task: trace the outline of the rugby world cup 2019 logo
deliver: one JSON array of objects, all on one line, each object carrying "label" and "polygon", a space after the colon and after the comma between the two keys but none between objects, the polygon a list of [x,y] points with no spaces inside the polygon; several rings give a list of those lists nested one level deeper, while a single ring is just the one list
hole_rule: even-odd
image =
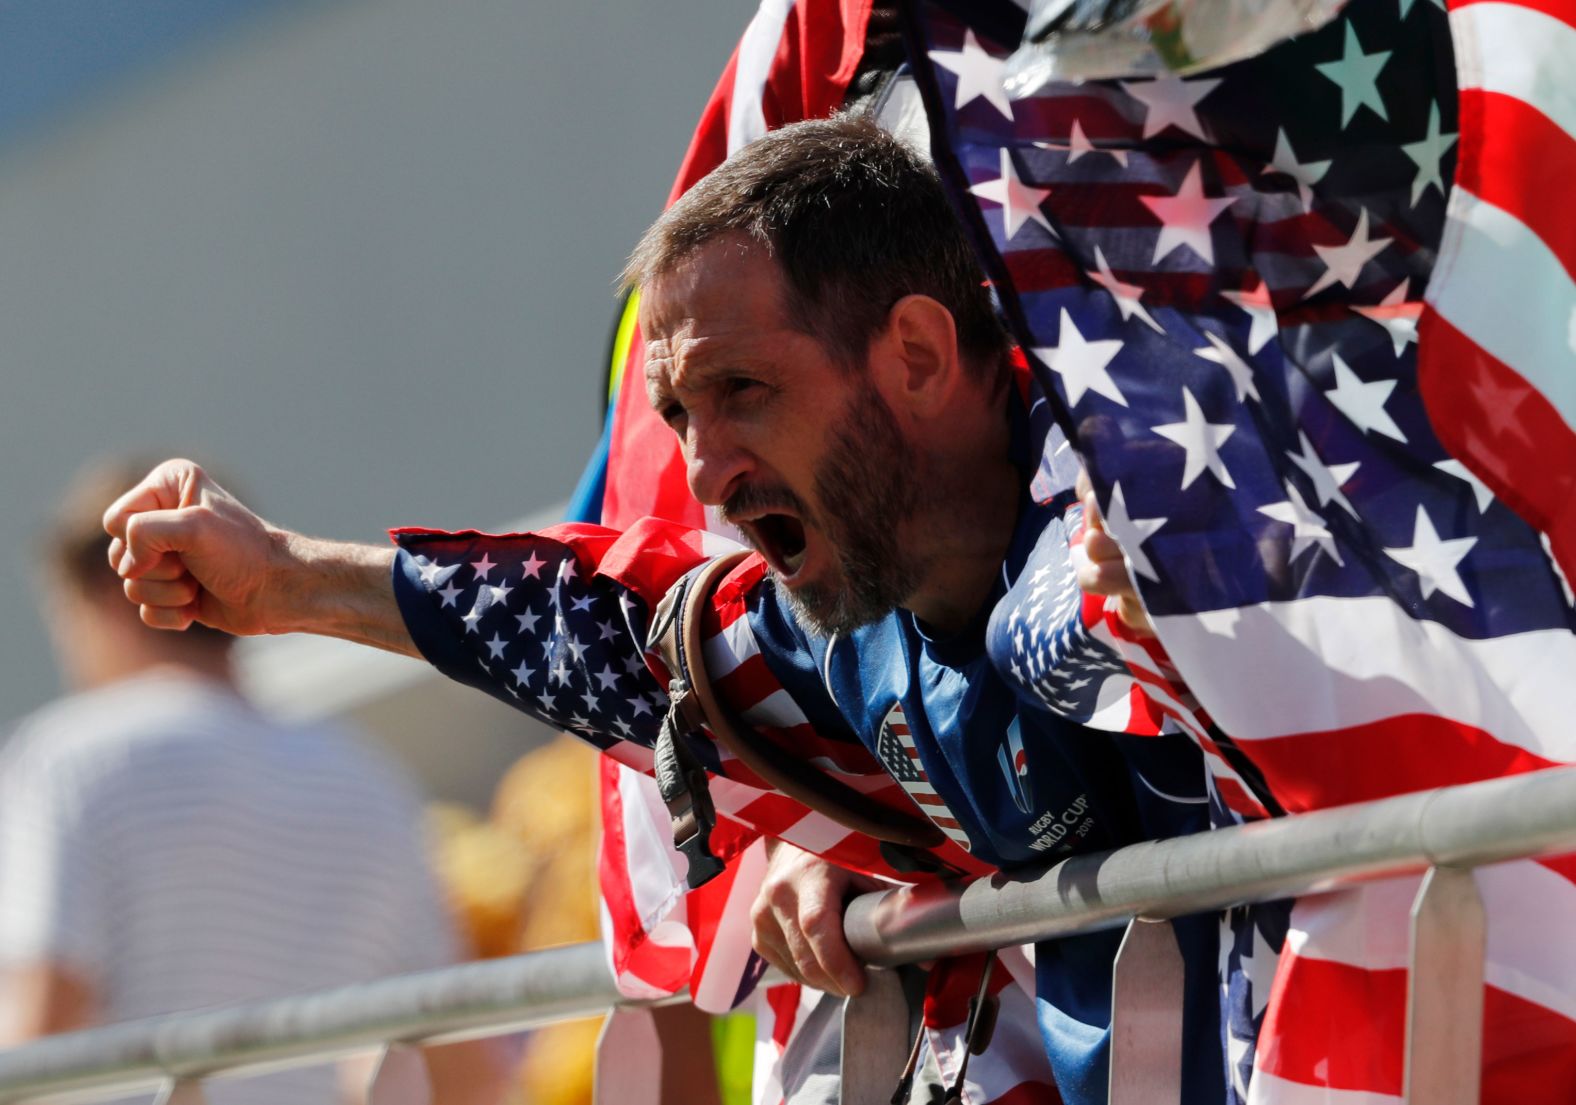
[{"label": "rugby world cup 2019 logo", "polygon": [[1023,747],[1020,722],[1016,716],[1008,727],[1005,742],[997,747],[998,762],[1014,804],[1025,815],[1033,815],[1033,795],[1026,757]]},{"label": "rugby world cup 2019 logo", "polygon": [[940,795],[930,783],[901,703],[894,703],[881,723],[877,741],[878,756],[887,771],[903,788],[933,822],[954,842],[967,851],[972,849],[969,838]]}]

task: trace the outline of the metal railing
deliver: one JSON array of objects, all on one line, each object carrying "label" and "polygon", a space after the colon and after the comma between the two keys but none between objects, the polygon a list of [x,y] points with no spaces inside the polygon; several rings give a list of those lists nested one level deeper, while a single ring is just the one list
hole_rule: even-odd
[{"label": "metal railing", "polygon": [[[1032,876],[986,878],[956,886],[905,887],[852,901],[844,921],[850,943],[870,964],[891,965],[1128,925],[1115,970],[1111,1098],[1113,1105],[1153,1105],[1180,1100],[1181,963],[1165,919],[1183,914],[1331,889],[1385,877],[1428,872],[1413,907],[1405,1085],[1410,1105],[1466,1105],[1477,1100],[1481,1047],[1485,918],[1470,868],[1508,859],[1576,851],[1576,767],[1558,769],[1425,792],[1069,859]],[[202,1013],[175,1015],[68,1034],[0,1053],[0,1102],[85,1101],[159,1087],[164,1102],[200,1102],[203,1080],[325,1061],[367,1049],[481,1037],[632,1004],[618,998],[598,944],[586,944]],[[848,1006],[861,1031],[899,1015],[888,986],[874,985]],[[885,1101],[893,1083],[872,1077],[844,1079],[844,1102]]]}]

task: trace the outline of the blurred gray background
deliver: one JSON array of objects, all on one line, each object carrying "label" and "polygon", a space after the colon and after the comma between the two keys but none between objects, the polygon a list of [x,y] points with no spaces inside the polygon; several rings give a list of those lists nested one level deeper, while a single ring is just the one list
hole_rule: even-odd
[{"label": "blurred gray background", "polygon": [[[35,0],[0,3],[0,501],[9,569],[0,586],[0,719],[36,708],[58,689],[42,632],[29,539],[82,459],[117,449],[193,456],[233,474],[247,497],[271,520],[318,535],[379,541],[390,524],[494,527],[565,500],[600,431],[598,394],[613,305],[611,281],[641,229],[660,209],[700,109],[755,5],[749,0],[684,0],[616,5],[500,0]],[[334,666],[309,650],[267,662],[272,672]],[[369,685],[389,688],[419,676],[374,666]],[[269,684],[273,699],[312,698],[287,676]],[[441,709],[424,724],[450,727]]]}]

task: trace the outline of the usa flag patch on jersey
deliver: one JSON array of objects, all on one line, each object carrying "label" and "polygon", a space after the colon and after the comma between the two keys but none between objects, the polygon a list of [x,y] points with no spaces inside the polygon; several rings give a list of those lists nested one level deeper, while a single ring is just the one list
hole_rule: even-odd
[{"label": "usa flag patch on jersey", "polygon": [[914,800],[933,822],[953,841],[965,850],[972,850],[969,838],[940,795],[932,786],[924,768],[901,703],[894,703],[882,721],[877,742],[878,756],[888,772]]}]

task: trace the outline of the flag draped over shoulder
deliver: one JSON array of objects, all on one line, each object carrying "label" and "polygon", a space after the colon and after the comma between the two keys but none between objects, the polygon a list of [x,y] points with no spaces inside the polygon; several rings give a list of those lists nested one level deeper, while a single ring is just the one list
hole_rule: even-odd
[{"label": "flag draped over shoulder", "polygon": [[[1576,160],[1576,9],[1566,0],[1464,2],[1447,14],[1431,0],[1353,0],[1336,22],[1250,60],[1193,77],[1053,83],[1016,102],[1002,92],[1001,65],[1022,36],[1022,9],[986,1],[919,7],[908,44],[933,125],[932,147],[1017,331],[1094,483],[1169,657],[1214,725],[1212,738],[1245,757],[1264,806],[1295,812],[1576,761],[1576,614],[1568,581],[1575,566],[1576,245],[1566,199]],[[1400,882],[1230,914],[1222,947],[1226,1048],[1234,1098],[1254,1102],[1328,1101],[1332,1089],[1372,1103],[1400,1095],[1408,905],[1415,883]],[[1484,1101],[1566,1101],[1576,1097],[1576,961],[1561,934],[1576,922],[1576,864],[1555,860],[1511,863],[1478,872],[1489,910]],[[1221,773],[1215,812],[1223,823],[1252,813],[1228,793],[1242,778]]]}]

